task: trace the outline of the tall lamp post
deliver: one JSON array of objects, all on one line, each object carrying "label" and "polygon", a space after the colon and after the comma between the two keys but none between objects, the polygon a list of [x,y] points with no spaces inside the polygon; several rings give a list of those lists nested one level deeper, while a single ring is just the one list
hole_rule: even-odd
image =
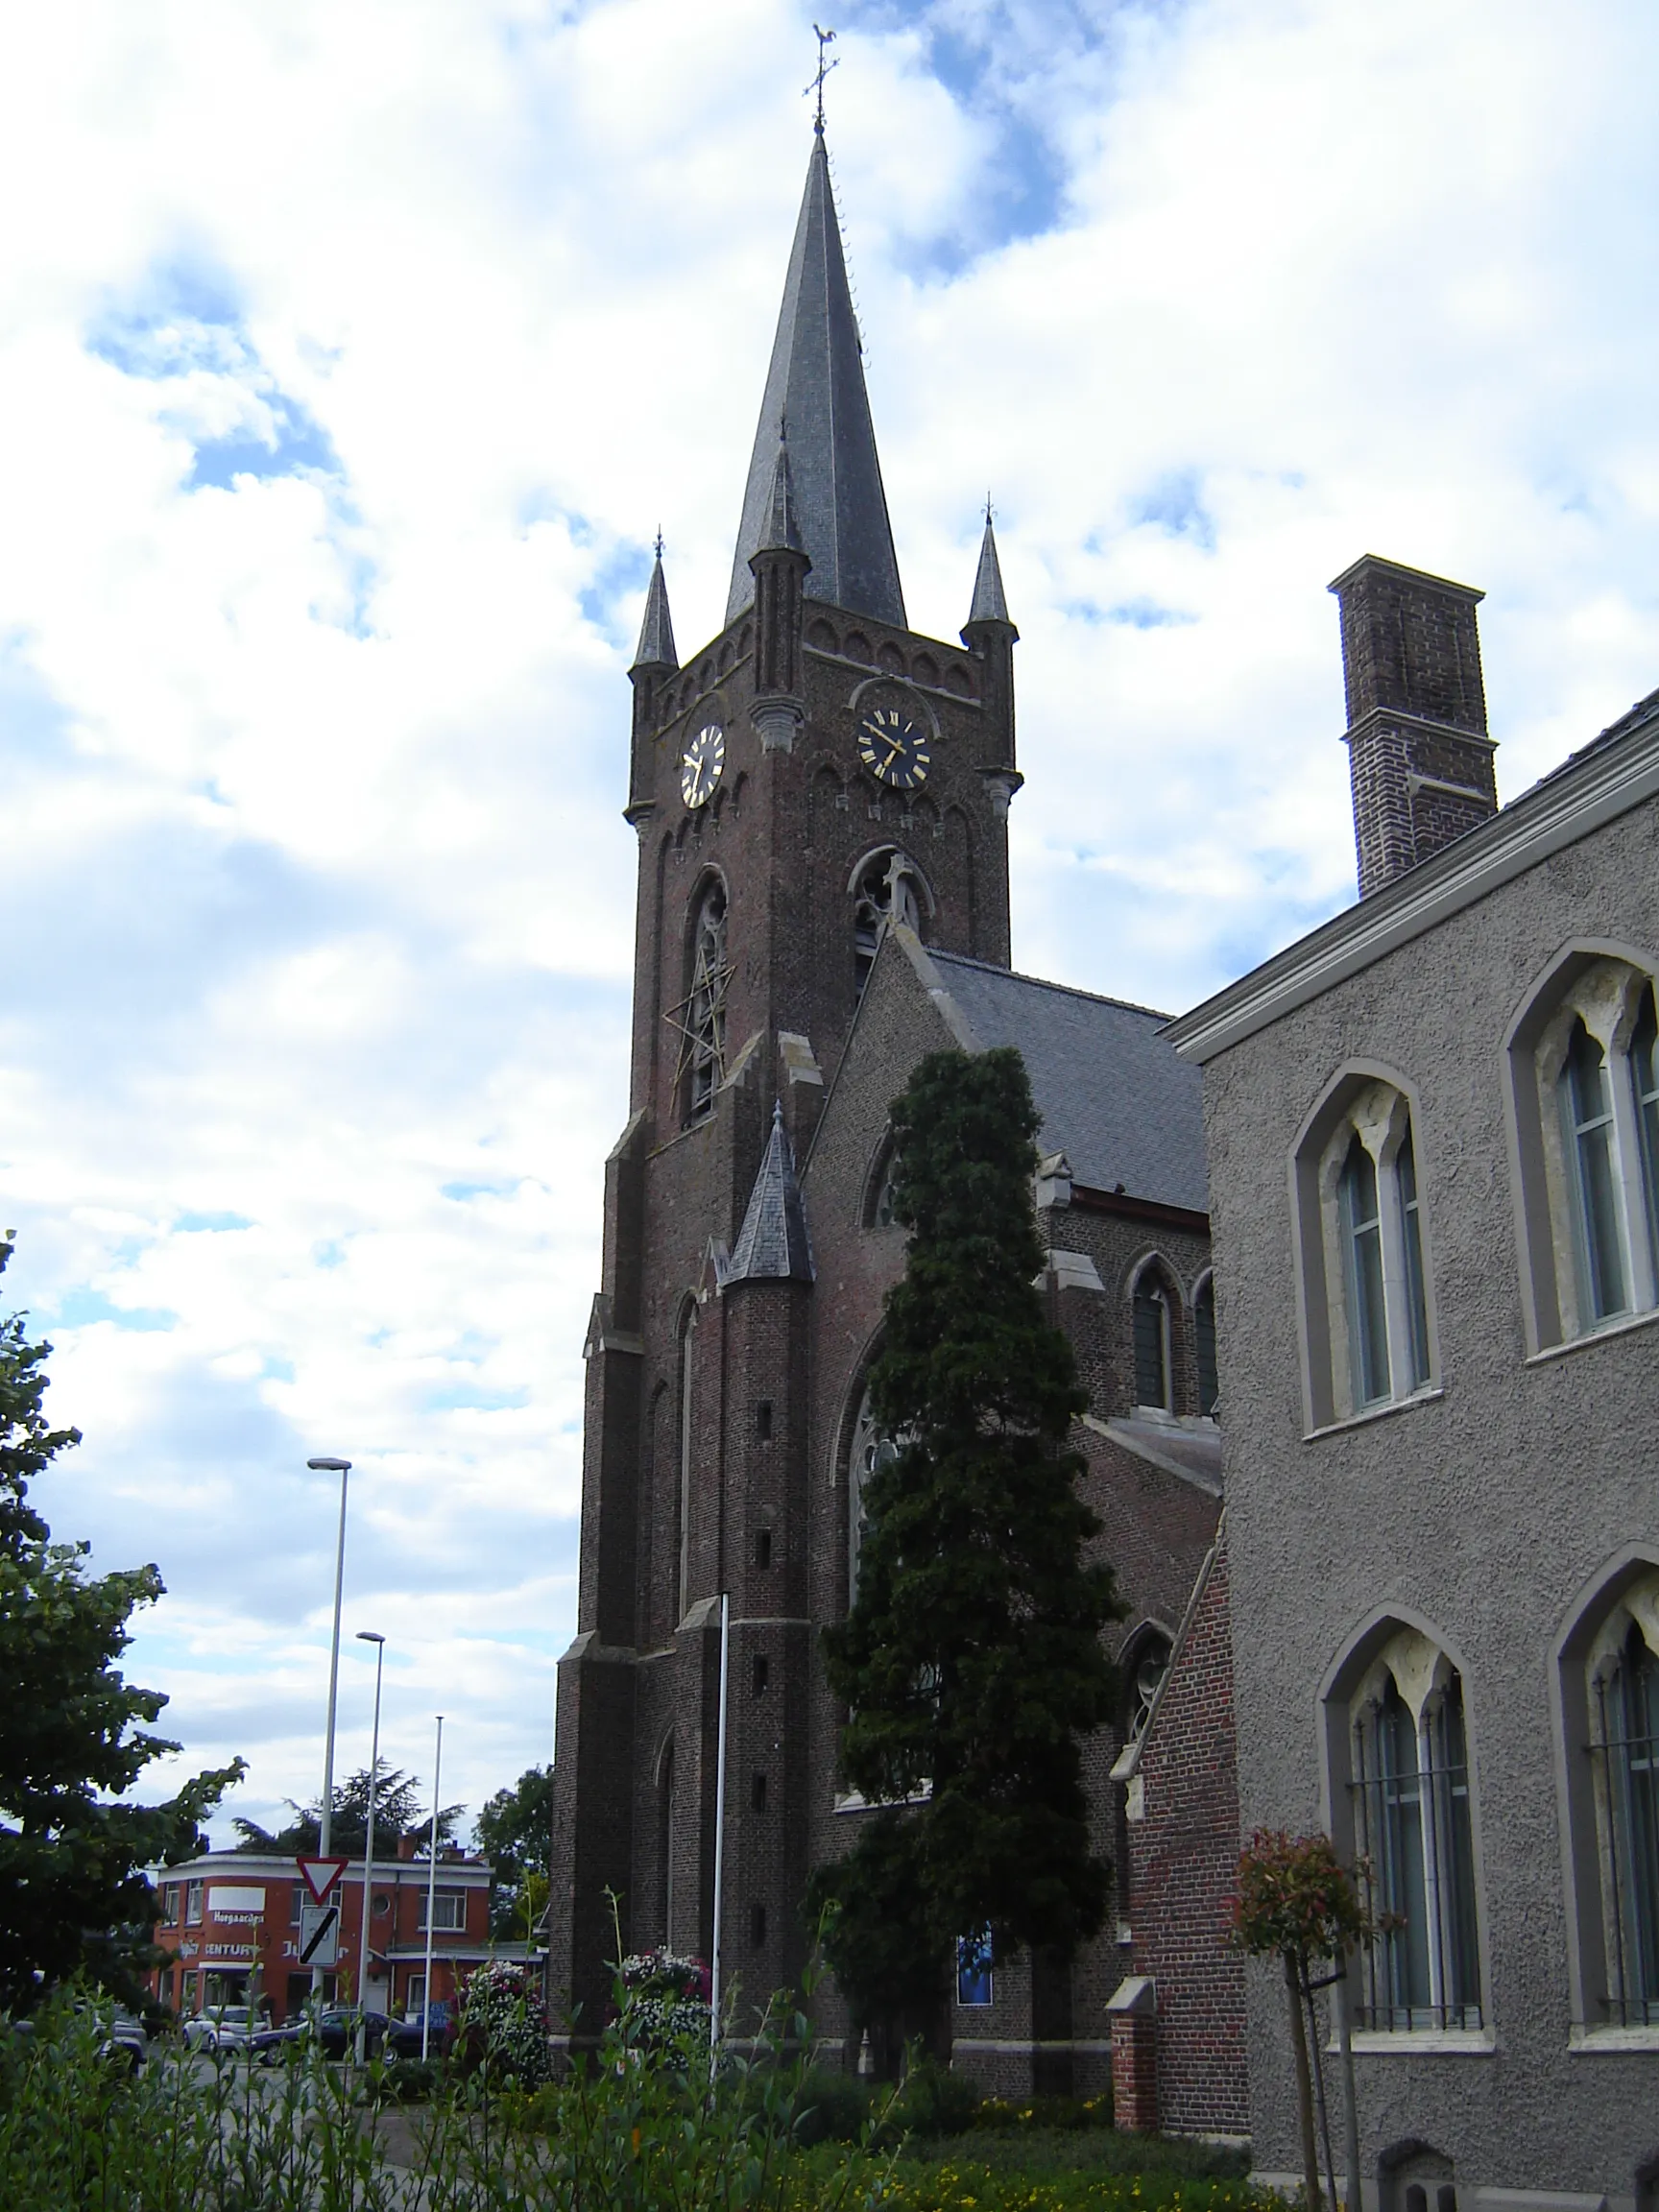
[{"label": "tall lamp post", "polygon": [[[351,1461],[334,1456],[316,1456],[307,1460],[308,1470],[340,1474],[341,1481],[330,1669],[326,1718],[324,1784],[321,1813],[319,1855],[325,1859],[331,1855],[333,1774],[344,1560],[347,1518],[347,1489]],[[325,1969],[315,1964],[312,1969],[312,1996],[314,2004],[322,2002]]]},{"label": "tall lamp post", "polygon": [[374,1631],[358,1631],[357,1640],[372,1644],[376,1649],[376,1671],[366,1828],[361,1933],[357,2001],[359,2018],[356,2057],[361,2064],[366,2056],[367,2032],[367,1988],[371,1960],[372,1894],[378,1765],[378,1732],[385,1637]]},{"label": "tall lamp post", "polygon": [[436,1717],[436,1737],[433,1797],[429,1841],[429,1860],[425,1932],[424,1986],[422,2016],[421,2057],[424,2062],[429,2056],[429,2037],[433,1999],[434,1924],[442,1751],[443,1714]]}]

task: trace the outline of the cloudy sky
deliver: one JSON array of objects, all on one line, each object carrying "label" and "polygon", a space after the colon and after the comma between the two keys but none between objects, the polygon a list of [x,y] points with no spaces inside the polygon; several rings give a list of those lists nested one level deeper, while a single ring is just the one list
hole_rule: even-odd
[{"label": "cloudy sky", "polygon": [[[572,1628],[583,1321],[596,1278],[600,1160],[625,1118],[633,846],[622,821],[630,650],[658,524],[683,649],[714,632],[809,135],[810,16],[781,0],[154,0],[8,8],[0,88],[0,1209],[21,1241],[6,1288],[55,1342],[53,1410],[86,1435],[38,1503],[106,1566],[156,1558],[170,1588],[132,1655],[197,1764],[250,1757],[238,1808],[261,1815],[318,1784],[335,1496],[307,1455],[354,1460],[346,1623],[388,1637],[386,1751],[429,1778],[431,1715],[448,1714],[445,1793],[471,1804],[551,1750],[553,1666]],[[1017,965],[1177,1010],[1353,897],[1333,574],[1369,549],[1478,585],[1502,792],[1513,795],[1659,681],[1659,15],[1647,0],[950,0],[840,12],[830,132],[904,583],[917,627],[949,637],[966,614],[981,501],[993,493],[1020,653],[1023,791],[1013,813]],[[371,1674],[354,1644],[342,1672],[342,1764],[366,1763]]]}]

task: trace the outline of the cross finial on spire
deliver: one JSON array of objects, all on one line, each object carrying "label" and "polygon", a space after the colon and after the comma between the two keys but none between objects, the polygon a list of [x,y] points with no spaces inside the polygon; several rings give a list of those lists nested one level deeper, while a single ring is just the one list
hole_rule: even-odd
[{"label": "cross finial on spire", "polygon": [[662,557],[664,546],[663,535],[660,525],[655,536],[655,557],[660,563]]},{"label": "cross finial on spire", "polygon": [[986,497],[984,511],[986,523],[988,527],[994,523],[994,510],[991,493],[988,489]]},{"label": "cross finial on spire", "polygon": [[837,38],[834,29],[826,30],[814,23],[814,30],[819,45],[818,67],[813,81],[805,90],[804,95],[816,93],[816,107],[814,128],[817,134],[822,135],[825,128],[824,104],[824,82],[828,75],[838,63],[838,60],[828,60],[828,47]]}]

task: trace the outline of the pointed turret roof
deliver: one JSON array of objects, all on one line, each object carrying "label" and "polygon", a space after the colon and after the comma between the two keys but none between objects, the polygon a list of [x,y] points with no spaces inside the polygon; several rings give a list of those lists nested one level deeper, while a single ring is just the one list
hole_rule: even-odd
[{"label": "pointed turret roof", "polygon": [[660,541],[650,580],[638,644],[630,671],[655,667],[677,669],[679,665],[673,636]]},{"label": "pointed turret roof", "polygon": [[779,445],[757,553],[781,550],[805,554],[805,548],[801,537],[796,516],[786,437]]},{"label": "pointed turret roof", "polygon": [[988,511],[986,519],[968,624],[989,621],[1000,622],[1012,627],[1006,602],[991,517]]},{"label": "pointed turret roof", "polygon": [[778,454],[786,421],[795,520],[812,567],[812,597],[903,628],[905,613],[863,373],[860,343],[849,287],[825,144],[821,130],[815,133],[746,488],[727,612],[729,623],[753,600],[755,585],[748,562],[764,541]]},{"label": "pointed turret roof", "polygon": [[775,1106],[773,1126],[733,1254],[722,1273],[722,1288],[740,1280],[813,1280],[815,1272],[807,1234],[804,1203],[796,1175],[793,1152],[778,1102]]}]

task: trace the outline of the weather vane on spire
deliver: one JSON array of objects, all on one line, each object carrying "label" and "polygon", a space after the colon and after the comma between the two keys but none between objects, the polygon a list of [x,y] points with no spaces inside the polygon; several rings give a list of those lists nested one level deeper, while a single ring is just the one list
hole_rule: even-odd
[{"label": "weather vane on spire", "polygon": [[828,75],[838,63],[838,60],[828,60],[828,47],[837,38],[834,29],[826,30],[814,23],[814,30],[819,45],[818,66],[813,82],[805,88],[804,96],[816,93],[815,132],[821,135],[824,131],[824,83]]}]

